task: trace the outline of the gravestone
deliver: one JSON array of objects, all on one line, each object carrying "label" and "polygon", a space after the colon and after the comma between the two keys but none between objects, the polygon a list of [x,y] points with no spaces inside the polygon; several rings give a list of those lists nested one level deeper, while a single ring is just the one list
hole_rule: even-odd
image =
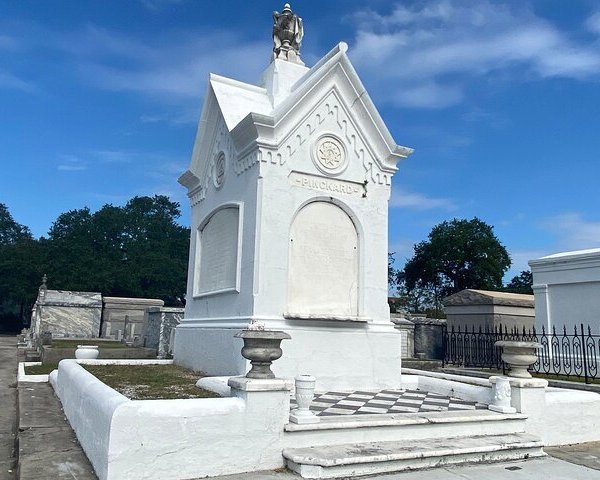
[{"label": "gravestone", "polygon": [[287,331],[293,338],[282,346],[285,355],[272,367],[277,376],[293,378],[299,374],[316,375],[318,388],[391,388],[400,386],[401,335],[391,322],[387,299],[388,203],[397,162],[407,157],[413,150],[396,144],[362,84],[346,53],[348,47],[341,42],[310,69],[301,62],[299,48],[303,33],[302,21],[287,8],[275,18],[273,59],[257,86],[210,74],[190,167],[178,180],[187,188],[193,214],[187,297],[184,320],[176,327],[174,362],[213,375],[243,375],[248,366],[240,354],[241,341],[233,335],[253,322],[262,322],[267,329]]},{"label": "gravestone", "polygon": [[128,341],[133,341],[136,339],[142,339],[145,334],[146,326],[146,309],[154,307],[162,307],[165,301],[158,299],[115,297],[103,297],[103,303],[101,333],[102,338],[118,338],[120,330],[122,338]]}]

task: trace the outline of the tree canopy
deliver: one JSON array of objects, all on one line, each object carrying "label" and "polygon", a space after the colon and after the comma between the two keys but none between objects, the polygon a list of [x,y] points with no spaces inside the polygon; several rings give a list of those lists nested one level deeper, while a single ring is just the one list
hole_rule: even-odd
[{"label": "tree canopy", "polygon": [[170,201],[166,196],[135,197],[122,207],[106,205],[93,214],[86,208],[70,211],[60,215],[50,228],[48,241],[52,260],[48,265],[48,274],[52,287],[73,290],[100,291],[105,295],[161,298],[171,305],[184,298],[186,287],[189,240],[189,229],[175,223],[181,215],[178,204]]},{"label": "tree canopy", "polygon": [[13,245],[22,240],[33,239],[29,228],[16,222],[4,204],[0,203],[0,245]]},{"label": "tree canopy", "polygon": [[512,278],[505,288],[505,291],[513,293],[526,294],[533,294],[533,290],[532,288],[533,282],[532,271],[521,271],[520,274]]},{"label": "tree canopy", "polygon": [[4,205],[0,204],[0,307],[19,305],[21,317],[26,315],[36,297],[42,275],[47,273],[49,288],[67,290],[100,292],[104,295],[155,298],[163,299],[167,305],[178,305],[185,297],[190,230],[176,223],[181,214],[178,204],[169,200],[166,196],[134,197],[123,206],[105,205],[94,213],[88,208],[72,210],[59,215],[48,232],[48,238],[33,239],[28,228],[15,222]]},{"label": "tree canopy", "polygon": [[426,240],[414,245],[414,255],[407,262],[399,277],[400,291],[416,304],[420,302],[432,302],[435,309],[440,309],[442,298],[467,288],[494,290],[501,289],[503,276],[510,266],[511,262],[508,252],[495,235],[492,227],[476,217],[470,220],[458,219],[447,221],[433,227]]},{"label": "tree canopy", "polygon": [[0,330],[18,330],[19,319],[28,313],[32,300],[36,294],[37,288],[31,288],[35,283],[39,284],[41,279],[40,267],[39,263],[41,251],[39,243],[34,240],[28,227],[20,224],[15,221],[4,204],[0,204]]}]

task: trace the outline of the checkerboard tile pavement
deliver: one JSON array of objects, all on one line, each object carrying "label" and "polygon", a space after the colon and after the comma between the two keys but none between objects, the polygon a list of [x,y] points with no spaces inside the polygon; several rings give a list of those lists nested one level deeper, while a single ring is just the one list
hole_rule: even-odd
[{"label": "checkerboard tile pavement", "polygon": [[[454,397],[450,397],[418,390],[385,390],[377,392],[356,391],[348,393],[336,392],[317,393],[310,407],[311,411],[320,416],[367,414],[405,413],[468,410],[487,409],[487,405],[481,403],[464,401]],[[298,407],[293,397],[290,404],[292,409]]]}]

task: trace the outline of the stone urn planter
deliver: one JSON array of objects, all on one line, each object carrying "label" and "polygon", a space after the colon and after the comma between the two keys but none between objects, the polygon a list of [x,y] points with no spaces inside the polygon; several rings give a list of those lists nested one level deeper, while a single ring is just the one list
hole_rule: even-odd
[{"label": "stone urn planter", "polygon": [[242,338],[244,345],[241,351],[242,356],[250,361],[252,366],[250,370],[246,375],[247,378],[262,379],[276,378],[270,367],[272,362],[278,359],[282,356],[283,352],[280,346],[282,340],[287,339],[292,339],[290,335],[282,331],[247,329],[236,334],[235,337]]},{"label": "stone urn planter", "polygon": [[75,359],[96,359],[99,354],[98,346],[94,345],[78,345],[75,354]]},{"label": "stone urn planter", "polygon": [[510,376],[518,378],[532,378],[527,369],[537,361],[537,350],[543,346],[536,342],[510,341],[498,341],[494,343],[496,347],[502,347],[502,352],[501,357],[504,362],[510,366]]}]

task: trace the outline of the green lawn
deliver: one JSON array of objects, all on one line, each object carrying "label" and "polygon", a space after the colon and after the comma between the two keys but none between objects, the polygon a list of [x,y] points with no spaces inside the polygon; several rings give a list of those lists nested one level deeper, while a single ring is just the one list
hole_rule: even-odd
[{"label": "green lawn", "polygon": [[81,365],[87,370],[103,382],[132,400],[169,399],[203,398],[218,397],[215,393],[200,389],[194,384],[203,375],[175,365]]},{"label": "green lawn", "polygon": [[25,375],[37,375],[48,374],[54,370],[58,368],[58,364],[54,363],[45,364],[32,366],[25,366]]},{"label": "green lawn", "polygon": [[78,345],[97,345],[100,349],[111,348],[127,348],[127,345],[124,343],[116,341],[99,341],[96,339],[78,339],[72,340],[54,339],[52,342],[52,348],[71,348],[76,349]]}]

